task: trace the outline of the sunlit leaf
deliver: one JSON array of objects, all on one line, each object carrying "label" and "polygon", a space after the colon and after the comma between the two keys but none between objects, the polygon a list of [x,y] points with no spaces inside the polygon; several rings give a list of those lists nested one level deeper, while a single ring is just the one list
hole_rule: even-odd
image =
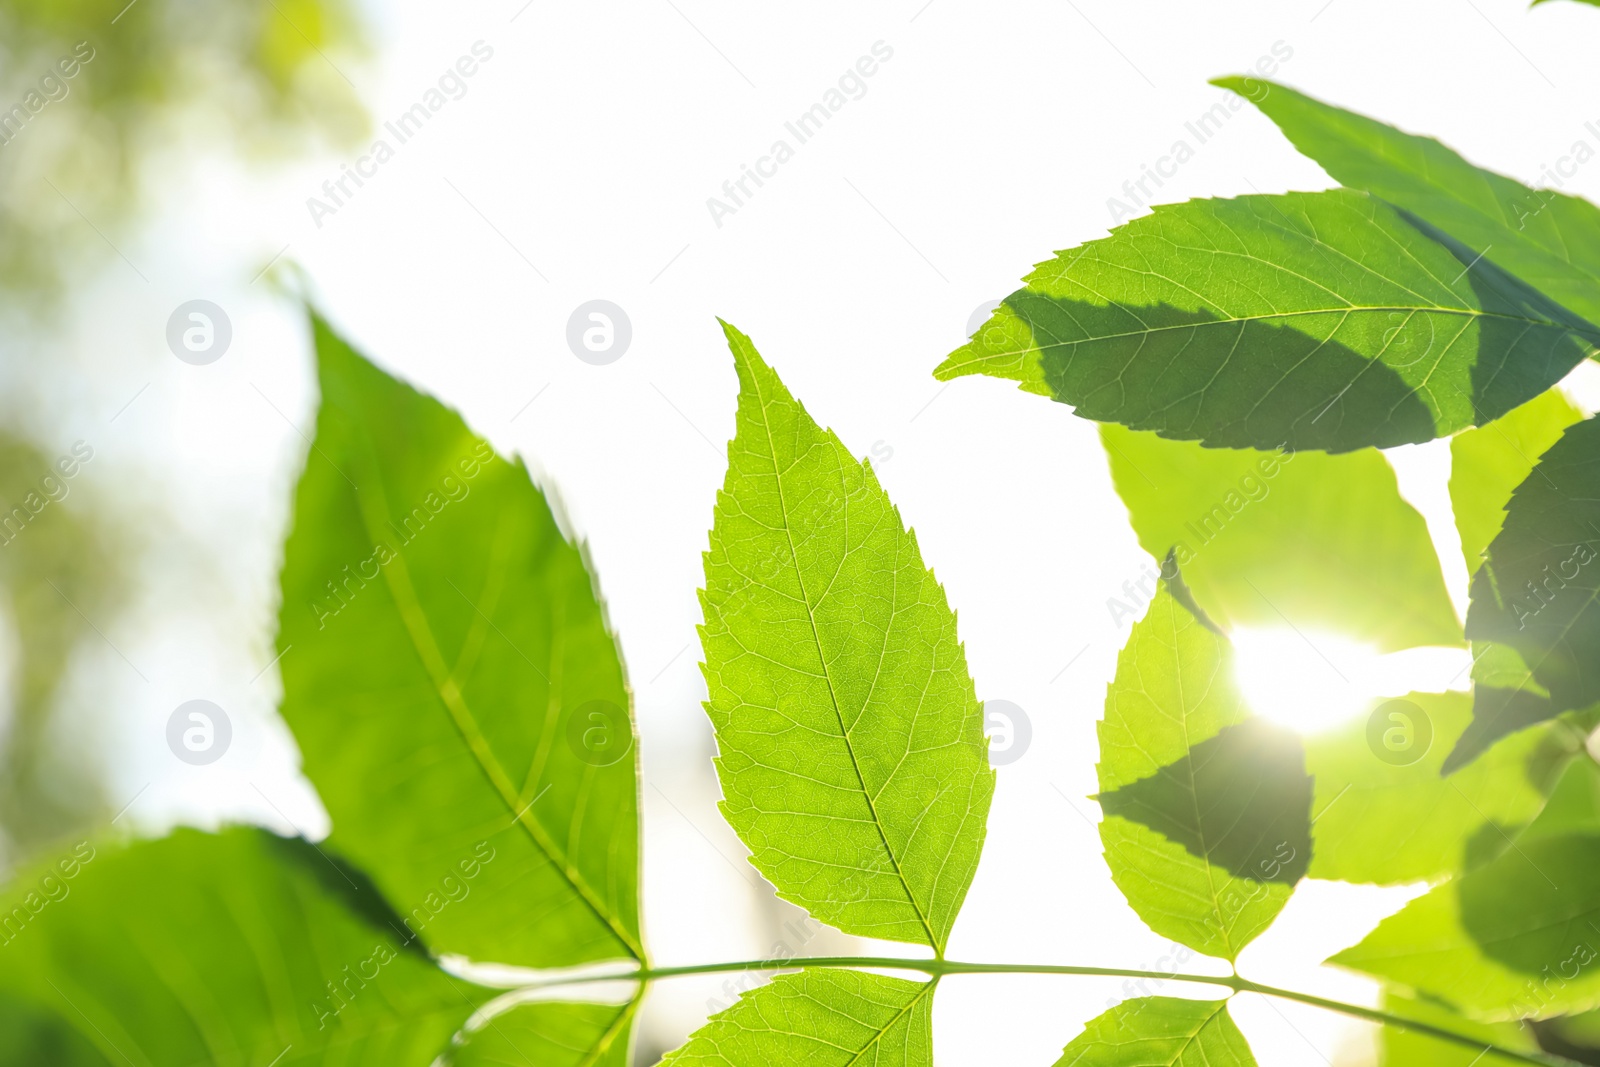
[{"label": "sunlit leaf", "polygon": [[980,373],[1019,381],[1024,388],[1072,405],[1077,415],[1221,447],[1333,451],[1425,441],[1495,418],[1548,388],[1594,349],[1600,330],[1420,221],[1357,191],[1337,190],[1170,204],[1038,266],[967,345],[953,353],[935,372],[942,379]]},{"label": "sunlit leaf", "polygon": [[[1378,121],[1324,103],[1289,88],[1257,79],[1226,77],[1213,83],[1241,93],[1278,125],[1298,150],[1314,160],[1341,185],[1368,192],[1420,217],[1541,292],[1585,319],[1600,319],[1600,210],[1588,201],[1549,189],[1534,189],[1474,165],[1435,139],[1405,133]],[[1586,144],[1578,155],[1593,156],[1595,150]]]},{"label": "sunlit leaf", "polygon": [[1099,829],[1113,878],[1139,916],[1156,932],[1205,953],[1231,959],[1280,912],[1311,859],[1310,818],[1312,783],[1306,774],[1300,741],[1291,734],[1248,714],[1233,679],[1232,651],[1225,638],[1202,625],[1163,588],[1122,651],[1100,725],[1099,799],[1106,816]]},{"label": "sunlit leaf", "polygon": [[315,328],[322,402],[286,548],[279,638],[286,718],[333,823],[331,845],[367,870],[415,935],[436,952],[528,967],[643,955],[639,937],[636,755],[622,667],[580,550],[564,538],[523,464],[502,459],[451,410],[368,364],[318,319]]},{"label": "sunlit leaf", "polygon": [[1361,943],[1334,956],[1330,961],[1410,988],[1485,1021],[1546,1017],[1600,1007],[1600,882],[1593,874],[1600,866],[1600,834],[1542,838],[1508,850],[1488,864],[1433,889],[1381,923]]},{"label": "sunlit leaf", "polygon": [[1600,423],[1592,419],[1572,425],[1541,457],[1510,498],[1502,528],[1488,547],[1486,560],[1473,577],[1466,633],[1472,640],[1504,646],[1497,658],[1508,661],[1505,680],[1492,684],[1481,676],[1475,688],[1474,727],[1446,766],[1452,770],[1493,740],[1536,721],[1600,701],[1600,541]]},{"label": "sunlit leaf", "polygon": [[[5,912],[12,917],[0,987],[12,1006],[0,1016],[31,1014],[38,1034],[48,1019],[72,1036],[62,1039],[51,1067],[170,1067],[179,1063],[228,1067],[426,1064],[449,1048],[451,1036],[492,993],[440,971],[359,874],[336,866],[309,844],[242,827],[214,835],[187,830],[129,847],[87,845],[19,878],[5,895]],[[16,1063],[14,1045],[0,1053],[3,1062]]]},{"label": "sunlit leaf", "polygon": [[1358,719],[1306,742],[1306,765],[1315,782],[1312,878],[1390,884],[1437,879],[1482,863],[1505,851],[1514,836],[1538,816],[1572,758],[1583,751],[1583,735],[1565,723],[1554,723],[1507,738],[1480,759],[1452,776],[1442,776],[1440,766],[1471,719],[1471,699],[1466,693],[1411,694],[1399,701],[1380,700]]},{"label": "sunlit leaf", "polygon": [[1068,1045],[1054,1067],[1255,1067],[1256,1061],[1245,1038],[1227,1012],[1227,1001],[1205,1001],[1160,997],[1146,997],[1127,1000],[1090,1021],[1082,1033]]},{"label": "sunlit leaf", "polygon": [[[1399,494],[1395,475],[1383,457],[1371,450],[1342,455],[1205,448],[1108,423],[1100,426],[1114,482],[1143,548],[1160,561],[1171,551],[1198,603],[1223,626],[1283,627],[1285,618],[1297,629],[1333,631],[1389,651],[1422,645],[1459,645],[1462,634],[1423,518]],[[1153,568],[1107,603],[1114,622],[1137,617],[1155,582]]]},{"label": "sunlit leaf", "polygon": [[[1512,1059],[1484,1049],[1444,1040],[1404,1027],[1385,1025],[1379,1032],[1379,1067],[1502,1067],[1526,1061]],[[1384,993],[1383,1008],[1405,1018],[1437,1026],[1481,1040],[1485,1044],[1527,1052],[1538,1052],[1538,1044],[1522,1024],[1513,1022],[1482,1023],[1469,1020],[1434,1002],[1406,997],[1391,990]]]},{"label": "sunlit leaf", "polygon": [[752,861],[785,898],[847,932],[930,945],[941,952],[978,862],[993,785],[978,703],[946,597],[869,465],[855,460],[833,433],[818,426],[741,333],[726,326],[740,384],[736,431],[705,562],[702,640],[725,815],[752,853]]},{"label": "sunlit leaf", "polygon": [[775,978],[771,983],[743,994],[735,1005],[715,1015],[680,1048],[661,1061],[665,1067],[933,1067],[931,1011],[935,983],[910,981],[854,971],[812,969]]}]

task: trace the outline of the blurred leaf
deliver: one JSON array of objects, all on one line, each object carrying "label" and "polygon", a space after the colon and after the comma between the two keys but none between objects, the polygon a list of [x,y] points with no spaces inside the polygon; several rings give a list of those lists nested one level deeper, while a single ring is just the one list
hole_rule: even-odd
[{"label": "blurred leaf", "polygon": [[[603,1004],[536,1001],[522,1004],[485,1022],[474,1031],[465,1047],[454,1051],[447,1062],[452,1067],[630,1067],[629,1037],[639,1002],[635,1001],[623,1006]],[[417,1067],[427,1067],[421,1060]]]},{"label": "blurred leaf", "polygon": [[1313,159],[1338,183],[1372,194],[1420,217],[1549,297],[1585,319],[1600,319],[1600,209],[1580,198],[1545,189],[1536,190],[1472,164],[1435,139],[1405,133],[1361,115],[1332,106],[1288,88],[1255,78],[1225,77],[1212,83],[1242,94],[1275,122],[1299,151]]},{"label": "blurred leaf", "polygon": [[1496,685],[1480,677],[1475,688],[1474,724],[1445,765],[1449,771],[1470,759],[1492,741],[1536,721],[1600,702],[1600,566],[1594,562],[1600,553],[1600,422],[1589,420],[1569,426],[1512,494],[1502,528],[1488,547],[1487,560],[1473,576],[1466,634],[1475,641],[1496,643],[1508,649],[1500,658],[1518,656],[1538,687],[1530,690],[1526,679],[1511,687],[1519,672]]},{"label": "blurred leaf", "polygon": [[1073,405],[1077,415],[1217,447],[1334,451],[1426,441],[1497,417],[1545,390],[1593,350],[1600,331],[1426,224],[1360,192],[1334,190],[1171,204],[1037,267],[968,344],[949,356],[935,373],[940,380],[979,373],[1020,381],[1023,388]]},{"label": "blurred leaf", "polygon": [[787,899],[848,933],[927,944],[941,954],[979,859],[994,780],[982,731],[982,713],[943,590],[923,564],[916,542],[867,464],[854,460],[835,434],[818,426],[740,332],[725,325],[740,384],[737,424],[705,562],[702,640],[725,815],[752,853],[751,861]]},{"label": "blurred leaf", "polygon": [[932,1067],[932,998],[936,982],[916,982],[853,971],[812,969],[777,977],[771,983],[743,994],[735,1005],[715,1015],[680,1048],[663,1059],[661,1067],[907,1067]]},{"label": "blurred leaf", "polygon": [[322,403],[285,553],[280,633],[283,711],[334,825],[330,843],[369,872],[416,934],[434,951],[527,966],[548,967],[643,954],[639,933],[637,779],[628,694],[617,650],[580,551],[564,538],[522,463],[503,460],[451,410],[375,368],[314,319]]},{"label": "blurred leaf", "polygon": [[[1281,626],[1286,617],[1297,627],[1332,630],[1392,651],[1420,645],[1460,645],[1461,631],[1424,520],[1399,494],[1395,474],[1375,450],[1339,455],[1206,448],[1109,423],[1100,427],[1115,484],[1143,548],[1160,560],[1170,551],[1199,604],[1223,626]],[[1109,602],[1114,619],[1135,615],[1139,601],[1132,593]]]},{"label": "blurred leaf", "polygon": [[1498,1021],[1544,1017],[1600,1007],[1600,926],[1600,882],[1593,875],[1600,866],[1600,834],[1537,839],[1507,851],[1490,863],[1431,890],[1379,924],[1362,942],[1333,956],[1330,961],[1398,984],[1454,1006],[1477,1020]]},{"label": "blurred leaf", "polygon": [[1082,1034],[1069,1043],[1054,1067],[1255,1067],[1256,1062],[1248,1044],[1227,1011],[1227,1000],[1205,1001],[1160,997],[1146,997],[1127,1000],[1090,1021]]},{"label": "blurred leaf", "polygon": [[[1409,727],[1424,732],[1429,748],[1416,761],[1402,766],[1380,757],[1368,715],[1306,741],[1306,765],[1315,782],[1314,854],[1309,871],[1310,877],[1367,883],[1392,884],[1437,879],[1485,862],[1504,851],[1519,831],[1536,818],[1574,756],[1583,753],[1583,735],[1565,723],[1551,723],[1501,741],[1475,763],[1447,778],[1441,775],[1442,761],[1471,719],[1471,697],[1451,692],[1437,694],[1411,693],[1404,700],[1427,721]],[[1393,702],[1385,700],[1373,705],[1374,716]]]},{"label": "blurred leaf", "polygon": [[[1524,1062],[1429,1036],[1412,1030],[1386,1025],[1379,1030],[1379,1067],[1495,1067]],[[1538,1045],[1520,1023],[1478,1023],[1467,1019],[1432,1001],[1407,997],[1388,989],[1383,996],[1383,1009],[1416,1021],[1435,1025],[1480,1039],[1487,1044],[1529,1052],[1538,1052]]]},{"label": "blurred leaf", "polygon": [[[160,1067],[201,1063],[225,1067],[308,1064],[373,1065],[425,1064],[449,1047],[450,1036],[493,993],[445,975],[404,933],[374,894],[303,841],[281,839],[260,830],[237,828],[215,835],[180,829],[168,838],[126,846],[85,846],[22,876],[4,896],[11,924],[0,988],[11,1002],[3,1015],[32,1014],[36,1021],[52,1020],[65,1058],[49,1060],[53,1067]],[[0,1053],[0,1063],[28,1065],[11,1045]]]},{"label": "blurred leaf", "polygon": [[1231,960],[1278,915],[1311,860],[1310,809],[1312,791],[1298,738],[1248,714],[1233,680],[1232,649],[1223,637],[1204,627],[1162,588],[1123,648],[1098,731],[1100,802],[1105,814],[1099,830],[1113,878],[1139,916],[1156,932],[1202,952]]}]

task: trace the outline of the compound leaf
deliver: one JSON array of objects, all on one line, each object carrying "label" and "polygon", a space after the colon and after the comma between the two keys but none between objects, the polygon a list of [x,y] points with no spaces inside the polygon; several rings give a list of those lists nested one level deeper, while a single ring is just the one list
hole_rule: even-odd
[{"label": "compound leaf", "polygon": [[[152,1067],[203,1063],[226,1067],[423,1064],[449,1049],[451,1036],[493,993],[444,974],[357,873],[336,867],[307,843],[236,827],[215,835],[182,829],[163,839],[128,846],[82,845],[70,858],[20,877],[6,895],[8,957],[0,981],[13,1020],[23,1014],[60,1030],[51,1064],[61,1067]],[[21,1064],[16,1046],[7,1046],[0,1060]]]},{"label": "compound leaf", "polygon": [[931,1005],[936,982],[917,982],[854,971],[811,969],[799,973],[779,976],[770,983],[743,994],[733,1006],[715,1015],[680,1048],[661,1061],[664,1067],[932,1067]]},{"label": "compound leaf", "polygon": [[1234,682],[1231,646],[1224,637],[1203,625],[1163,587],[1121,653],[1100,725],[1099,799],[1105,815],[1099,829],[1112,876],[1132,907],[1154,931],[1202,952],[1231,960],[1277,916],[1311,859],[1310,812],[1312,789],[1298,738],[1249,714]]},{"label": "compound leaf", "polygon": [[[1394,472],[1379,453],[1369,450],[1342,455],[1207,448],[1108,423],[1099,427],[1115,484],[1143,548],[1160,561],[1171,551],[1199,605],[1223,626],[1282,626],[1285,617],[1301,628],[1335,631],[1389,651],[1424,645],[1460,645],[1461,632],[1424,519],[1400,496]],[[1131,597],[1108,602],[1114,620],[1135,614]]]},{"label": "compound leaf", "polygon": [[935,372],[943,380],[977,372],[1019,381],[1024,388],[1073,405],[1076,415],[1220,447],[1333,451],[1421,442],[1496,418],[1548,388],[1594,349],[1600,331],[1429,225],[1358,191],[1336,190],[1171,204],[1037,267],[968,344],[954,353]]},{"label": "compound leaf", "polygon": [[1237,92],[1253,103],[1284,132],[1296,149],[1317,162],[1339,184],[1369,193],[1414,214],[1465,245],[1585,319],[1600,320],[1600,209],[1586,200],[1547,189],[1536,190],[1472,164],[1435,139],[1408,134],[1380,122],[1322,102],[1279,84],[1234,76],[1217,79],[1212,83]]},{"label": "compound leaf", "polygon": [[921,559],[916,543],[868,465],[853,459],[836,436],[815,423],[742,334],[725,325],[740,383],[736,431],[705,560],[702,641],[725,816],[753,854],[751,861],[785,898],[849,933],[927,944],[941,953],[980,856],[993,785],[979,705],[944,592]]},{"label": "compound leaf", "polygon": [[1431,890],[1379,924],[1361,943],[1334,956],[1330,961],[1409,988],[1484,1021],[1541,1018],[1600,1007],[1600,969],[1594,966],[1600,947],[1600,883],[1593,875],[1600,862],[1600,836],[1584,834],[1536,839],[1508,850],[1491,862]]},{"label": "compound leaf", "polygon": [[525,966],[550,967],[643,954],[639,933],[637,787],[629,698],[618,653],[580,550],[565,539],[523,464],[502,459],[451,410],[373,367],[316,318],[314,324],[322,399],[315,440],[298,488],[283,572],[279,643],[284,691],[283,712],[334,825],[329,843],[368,871],[414,933],[435,952]]},{"label": "compound leaf", "polygon": [[1161,997],[1146,997],[1127,1000],[1090,1021],[1083,1032],[1068,1045],[1054,1067],[1255,1067],[1256,1062],[1245,1038],[1229,1015],[1226,1000],[1206,1001]]}]

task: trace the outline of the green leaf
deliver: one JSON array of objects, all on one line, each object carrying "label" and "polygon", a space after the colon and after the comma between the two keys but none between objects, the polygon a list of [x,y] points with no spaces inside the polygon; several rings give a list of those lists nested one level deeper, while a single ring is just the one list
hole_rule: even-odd
[{"label": "green leaf", "polygon": [[1298,738],[1247,713],[1233,678],[1232,650],[1225,638],[1202,625],[1163,587],[1122,651],[1100,725],[1099,800],[1106,815],[1099,829],[1113,878],[1139,916],[1156,932],[1205,953],[1231,960],[1278,915],[1311,860],[1310,813],[1312,791]]},{"label": "green leaf", "polygon": [[[1285,616],[1298,628],[1332,630],[1389,651],[1424,645],[1459,645],[1462,634],[1423,518],[1400,496],[1394,472],[1375,450],[1339,455],[1207,448],[1105,423],[1100,428],[1117,492],[1127,507],[1141,546],[1160,560],[1171,550],[1199,604],[1223,626],[1282,626]],[[1107,602],[1113,621],[1136,614],[1135,607],[1151,592],[1147,583]]]},{"label": "green leaf", "polygon": [[1275,122],[1299,151],[1316,161],[1337,183],[1372,194],[1420,217],[1549,297],[1586,320],[1600,319],[1600,209],[1580,198],[1545,189],[1533,190],[1511,179],[1473,165],[1435,139],[1409,134],[1361,115],[1332,106],[1280,85],[1236,76],[1216,79],[1213,83],[1241,94]]},{"label": "green leaf", "polygon": [[359,874],[340,868],[303,841],[282,839],[260,830],[237,828],[214,835],[187,830],[134,846],[86,845],[20,877],[5,895],[7,965],[0,973],[0,990],[9,1002],[7,1018],[31,1017],[37,1034],[56,1027],[61,1057],[44,1060],[56,1067],[166,1067],[200,1063],[226,1067],[309,1064],[385,1066],[428,1063],[449,1048],[451,1036],[493,993],[447,975],[425,954]]},{"label": "green leaf", "polygon": [[366,869],[412,930],[434,951],[537,968],[643,955],[639,932],[637,786],[628,694],[618,654],[580,550],[565,539],[523,464],[502,459],[449,409],[379,371],[314,319],[322,402],[313,446],[297,491],[283,574],[279,638],[285,716],[334,825],[330,844]]},{"label": "green leaf", "polygon": [[1600,331],[1422,222],[1359,192],[1337,190],[1171,204],[1037,267],[968,344],[954,353],[935,372],[941,380],[977,373],[1018,380],[1024,388],[1073,405],[1076,415],[1221,447],[1341,450],[1426,441],[1499,416],[1550,387],[1593,349]]},{"label": "green leaf", "polygon": [[868,464],[854,460],[835,434],[816,425],[742,333],[725,325],[740,383],[736,430],[705,560],[702,639],[724,814],[781,896],[846,932],[943,948],[978,862],[993,785],[979,705],[947,599]]},{"label": "green leaf", "polygon": [[1246,1040],[1228,1013],[1226,1000],[1204,1001],[1162,997],[1146,997],[1127,1000],[1090,1021],[1083,1032],[1068,1045],[1054,1067],[1255,1067],[1256,1062]]},{"label": "green leaf", "polygon": [[1570,426],[1513,492],[1502,527],[1489,546],[1486,560],[1472,579],[1466,634],[1476,642],[1496,642],[1526,665],[1536,686],[1480,683],[1475,687],[1474,730],[1453,755],[1447,769],[1457,766],[1486,743],[1535,721],[1600,702],[1600,565],[1596,564],[1600,539],[1600,423],[1592,419]]},{"label": "green leaf", "polygon": [[663,1059],[662,1067],[894,1067],[932,1067],[931,1005],[936,982],[916,982],[853,971],[812,969],[778,977],[768,984],[743,994],[735,1005],[715,1015],[680,1048]]},{"label": "green leaf", "polygon": [[1466,431],[1452,439],[1449,490],[1456,525],[1469,573],[1477,571],[1489,546],[1502,527],[1505,509],[1515,488],[1533,472],[1536,458],[1555,444],[1566,428],[1584,419],[1582,413],[1559,388],[1544,393],[1486,427]]},{"label": "green leaf", "polygon": [[1488,1021],[1539,1018],[1600,1007],[1600,881],[1593,876],[1600,867],[1600,836],[1592,834],[1542,838],[1509,850],[1490,863],[1433,889],[1385,920],[1359,944],[1334,956],[1330,961],[1412,989],[1446,1003],[1475,1018]]},{"label": "green leaf", "polygon": [[587,1003],[536,1002],[524,1004],[470,1027],[469,1041],[448,1060],[452,1067],[630,1067],[629,1034],[639,1005],[635,1001],[623,1006]]},{"label": "green leaf", "polygon": [[[1536,458],[1555,444],[1565,429],[1582,419],[1582,414],[1559,389],[1552,389],[1484,428],[1467,431],[1451,440],[1452,468],[1449,486],[1455,519],[1469,573],[1477,573],[1492,540],[1500,531],[1512,493],[1533,471]],[[1498,739],[1552,717],[1558,710],[1548,700],[1549,693],[1532,675],[1527,662],[1515,649],[1483,641],[1474,643],[1472,677],[1475,685],[1478,716],[1461,737],[1444,768],[1449,773],[1470,762]]]},{"label": "green leaf", "polygon": [[[1551,723],[1504,740],[1478,761],[1447,778],[1440,773],[1446,755],[1471,720],[1471,697],[1452,692],[1439,694],[1409,693],[1398,713],[1412,719],[1420,712],[1426,723],[1399,722],[1429,744],[1424,754],[1405,766],[1387,761],[1376,753],[1368,714],[1306,742],[1306,765],[1315,782],[1312,877],[1363,883],[1391,884],[1438,879],[1486,862],[1505,850],[1514,836],[1540,813],[1574,755],[1582,752],[1583,736],[1564,723]],[[1386,713],[1390,700],[1374,704],[1371,714]]]},{"label": "green leaf", "polygon": [[[1379,1032],[1380,1067],[1495,1067],[1526,1062],[1443,1040],[1397,1026],[1384,1025]],[[1533,1053],[1539,1052],[1539,1045],[1519,1022],[1480,1023],[1469,1020],[1432,1001],[1409,998],[1387,989],[1383,997],[1384,1010],[1482,1040],[1486,1044]]]}]

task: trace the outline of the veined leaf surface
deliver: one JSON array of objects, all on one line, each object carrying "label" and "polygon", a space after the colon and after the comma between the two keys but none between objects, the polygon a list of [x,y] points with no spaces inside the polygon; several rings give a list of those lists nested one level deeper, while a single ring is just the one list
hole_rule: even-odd
[{"label": "veined leaf surface", "polygon": [[661,1067],[932,1067],[932,999],[936,982],[917,982],[854,971],[809,969],[800,973],[780,976],[768,984],[743,994],[735,1005],[715,1015],[680,1048],[663,1059]]},{"label": "veined leaf surface", "polygon": [[629,699],[617,650],[579,549],[565,540],[523,464],[502,459],[451,410],[375,368],[315,318],[321,403],[315,439],[297,493],[283,572],[279,641],[286,718],[334,825],[329,843],[368,871],[407,924],[434,952],[544,968],[643,954],[639,933],[637,787]]},{"label": "veined leaf surface", "polygon": [[[1382,456],[1371,450],[1342,455],[1205,448],[1108,423],[1099,427],[1116,487],[1143,548],[1160,561],[1171,551],[1199,605],[1223,626],[1281,627],[1286,617],[1298,628],[1338,632],[1387,652],[1423,645],[1460,645],[1462,634],[1424,519],[1400,496],[1394,472]],[[1120,597],[1111,609],[1116,621],[1135,612]],[[1146,596],[1155,579],[1145,576]]]},{"label": "veined leaf surface", "polygon": [[1503,852],[1495,861],[1437,887],[1383,921],[1362,942],[1333,956],[1331,962],[1410,988],[1485,1021],[1543,1018],[1600,1007],[1600,883],[1593,875],[1600,866],[1600,836],[1589,834],[1542,838]]},{"label": "veined leaf surface", "polygon": [[1230,1017],[1225,1000],[1205,1001],[1163,997],[1143,997],[1125,1001],[1087,1023],[1084,1031],[1068,1045],[1054,1067],[1255,1067],[1256,1062],[1245,1038]]},{"label": "veined leaf surface", "polygon": [[1111,874],[1133,908],[1154,931],[1205,953],[1231,960],[1277,916],[1311,861],[1310,812],[1312,789],[1298,738],[1249,714],[1233,679],[1232,652],[1226,638],[1203,625],[1163,587],[1123,648],[1100,725],[1099,800],[1106,815],[1099,828]]},{"label": "veined leaf surface", "polygon": [[1339,184],[1369,193],[1420,217],[1583,318],[1600,320],[1600,208],[1581,198],[1546,189],[1536,189],[1472,164],[1434,138],[1409,134],[1365,116],[1326,104],[1290,88],[1257,79],[1226,77],[1212,83],[1244,95],[1277,125],[1300,152],[1314,160]]},{"label": "veined leaf surface", "polygon": [[[10,937],[0,987],[7,998],[72,1035],[62,1039],[51,1067],[168,1067],[178,1064],[254,1067],[262,1065],[425,1065],[449,1048],[451,1036],[493,992],[445,975],[357,873],[336,867],[309,844],[237,827],[215,835],[180,829],[167,838],[127,846],[93,845],[75,855],[77,873],[69,878],[53,867],[23,875],[6,894],[5,911],[27,910],[27,897],[56,896]],[[14,1063],[15,1048],[6,1048],[0,1061]]]},{"label": "veined leaf surface", "polygon": [[[1513,837],[1537,817],[1572,759],[1583,752],[1583,733],[1561,721],[1506,738],[1478,760],[1447,778],[1441,771],[1444,760],[1471,720],[1471,697],[1465,693],[1409,694],[1395,714],[1414,719],[1419,711],[1426,723],[1402,722],[1397,725],[1411,731],[1411,742],[1429,746],[1413,763],[1388,762],[1378,757],[1367,713],[1334,730],[1306,740],[1306,765],[1315,783],[1314,854],[1308,874],[1312,877],[1363,883],[1391,884],[1438,879],[1481,864],[1507,850]],[[1376,703],[1368,712],[1380,715],[1391,701]]]},{"label": "veined leaf surface", "polygon": [[1530,719],[1545,718],[1600,702],[1600,421],[1592,419],[1569,426],[1512,494],[1501,530],[1488,547],[1486,560],[1473,577],[1466,633],[1476,642],[1496,643],[1530,673],[1516,685],[1487,685],[1480,679],[1475,691],[1473,744],[1452,758],[1452,767],[1489,741],[1527,725]]},{"label": "veined leaf surface", "polygon": [[941,954],[978,862],[994,780],[982,731],[981,710],[945,596],[869,465],[855,460],[833,433],[817,425],[740,332],[725,326],[740,384],[736,431],[705,560],[702,640],[724,813],[780,895],[846,932],[929,945]]},{"label": "veined leaf surface", "polygon": [[1358,191],[1336,190],[1170,204],[1037,267],[968,344],[950,355],[935,373],[941,380],[978,373],[1016,380],[1024,388],[1072,405],[1077,415],[1218,447],[1333,451],[1427,441],[1495,418],[1548,388],[1595,348],[1600,330],[1426,224]]}]

